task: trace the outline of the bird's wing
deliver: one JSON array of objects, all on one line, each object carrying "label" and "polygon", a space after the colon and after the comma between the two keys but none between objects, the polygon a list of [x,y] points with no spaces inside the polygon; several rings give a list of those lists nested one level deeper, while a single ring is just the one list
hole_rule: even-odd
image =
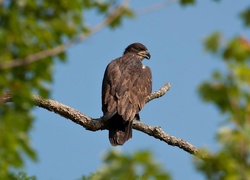
[{"label": "bird's wing", "polygon": [[111,61],[106,68],[103,79],[102,84],[102,109],[104,116],[105,119],[110,119],[117,111],[117,100],[114,85],[118,83],[117,82],[121,75],[121,71],[120,70],[117,61],[115,60]]},{"label": "bird's wing", "polygon": [[[151,95],[152,89],[152,74],[150,68],[147,66],[143,66],[141,76],[142,77],[138,78],[138,82],[134,90],[138,90],[138,88],[140,93],[137,93],[137,94],[139,101],[139,106],[140,110],[144,107],[146,99],[146,98],[150,93]],[[135,93],[137,92],[133,92]]]}]

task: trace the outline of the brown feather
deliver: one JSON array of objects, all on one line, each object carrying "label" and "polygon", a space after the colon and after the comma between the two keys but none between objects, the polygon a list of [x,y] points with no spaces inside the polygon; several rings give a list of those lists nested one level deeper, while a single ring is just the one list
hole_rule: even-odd
[{"label": "brown feather", "polygon": [[109,121],[109,138],[112,145],[123,145],[126,141],[132,137],[132,123],[133,119],[139,119],[139,112],[145,104],[145,98],[151,93],[152,89],[152,80],[151,71],[149,67],[143,66],[141,60],[141,56],[135,54],[135,52],[131,52],[128,46],[125,54],[121,57],[114,60],[110,62],[105,71],[103,80],[102,89],[102,110],[104,115],[104,119]]}]

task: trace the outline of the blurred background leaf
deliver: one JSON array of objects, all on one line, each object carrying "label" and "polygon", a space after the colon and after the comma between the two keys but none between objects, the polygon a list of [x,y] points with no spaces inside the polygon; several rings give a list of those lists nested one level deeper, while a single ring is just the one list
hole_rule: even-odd
[{"label": "blurred background leaf", "polygon": [[134,179],[145,179],[166,180],[170,179],[170,177],[169,173],[164,170],[161,165],[161,164],[156,161],[153,157],[151,152],[149,151],[137,151],[132,154],[127,154],[114,150],[109,150],[104,157],[104,164],[94,173],[88,177],[84,176],[81,178],[84,180],[98,180],[115,179],[119,180]]},{"label": "blurred background leaf", "polygon": [[[201,84],[199,88],[199,93],[201,97],[205,102],[209,102],[217,106],[226,119],[226,120],[222,127],[217,132],[216,138],[220,146],[219,150],[215,152],[210,152],[206,150],[209,155],[210,153],[210,158],[204,161],[195,158],[195,163],[197,170],[203,173],[207,179],[249,179],[250,175],[250,114],[250,53],[249,39],[243,36],[236,36],[227,41],[227,43],[221,42],[220,33],[215,32],[205,40],[204,45],[206,50],[211,53],[217,55],[226,66],[226,72],[221,72],[215,71],[210,79]],[[248,26],[249,16],[249,9],[241,14],[242,21]]]}]

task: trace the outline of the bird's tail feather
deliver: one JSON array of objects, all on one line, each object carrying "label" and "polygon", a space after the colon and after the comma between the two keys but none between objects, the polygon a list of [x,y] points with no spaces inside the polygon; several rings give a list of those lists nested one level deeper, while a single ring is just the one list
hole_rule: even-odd
[{"label": "bird's tail feather", "polygon": [[111,145],[115,146],[119,145],[123,145],[126,141],[132,138],[132,127],[133,121],[124,121],[120,115],[116,114],[109,120],[109,138]]}]

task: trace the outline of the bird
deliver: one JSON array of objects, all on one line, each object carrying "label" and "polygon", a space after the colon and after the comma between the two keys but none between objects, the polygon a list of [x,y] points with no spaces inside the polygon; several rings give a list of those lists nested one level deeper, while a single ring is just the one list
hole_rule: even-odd
[{"label": "bird", "polygon": [[133,120],[137,120],[140,121],[139,113],[144,106],[146,102],[146,98],[152,91],[152,75],[151,70],[149,67],[142,64],[142,59],[146,59],[150,60],[151,56],[146,46],[140,43],[136,42],[129,45],[125,50],[122,56],[118,58],[111,61],[107,66],[104,73],[102,84],[102,108],[103,114],[102,118],[104,122],[107,122],[107,128],[109,131],[109,140],[112,146],[122,145],[128,140],[132,138],[132,130]]}]

